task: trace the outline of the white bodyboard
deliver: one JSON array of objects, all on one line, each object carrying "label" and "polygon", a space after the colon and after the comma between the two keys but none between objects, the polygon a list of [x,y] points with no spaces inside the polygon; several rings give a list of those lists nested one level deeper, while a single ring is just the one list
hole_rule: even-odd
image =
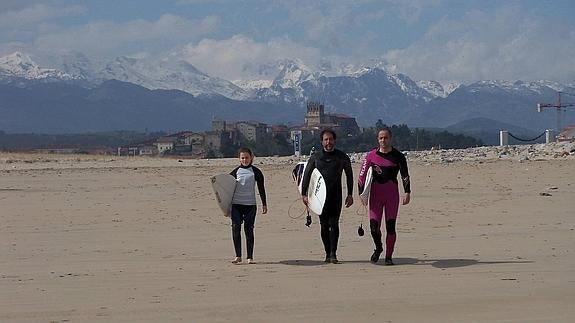
[{"label": "white bodyboard", "polygon": [[231,216],[231,209],[232,201],[236,186],[237,182],[233,175],[227,174],[220,174],[211,177],[211,183],[216,197],[216,201],[224,216],[229,217]]},{"label": "white bodyboard", "polygon": [[310,181],[307,193],[309,209],[314,213],[318,215],[322,213],[325,202],[326,196],[326,186],[323,177],[318,169],[314,169],[311,175]]},{"label": "white bodyboard", "polygon": [[359,196],[362,201],[364,205],[368,205],[371,188],[371,186],[373,179],[373,172],[372,167],[369,167],[366,173],[366,175],[364,187],[363,191],[359,194]]}]

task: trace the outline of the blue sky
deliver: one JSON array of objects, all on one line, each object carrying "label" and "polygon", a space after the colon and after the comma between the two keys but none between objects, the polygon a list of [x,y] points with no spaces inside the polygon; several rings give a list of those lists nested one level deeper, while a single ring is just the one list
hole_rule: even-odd
[{"label": "blue sky", "polygon": [[0,56],[17,50],[29,53],[38,58],[52,57],[70,52],[81,52],[89,57],[106,59],[121,56],[158,58],[167,57],[184,59],[208,74],[232,80],[262,78],[261,65],[284,59],[299,59],[312,68],[328,61],[334,66],[347,63],[366,64],[381,60],[394,71],[404,73],[415,79],[430,79],[446,82],[490,79],[521,80],[527,81],[543,79],[575,83],[575,0],[525,0],[521,1],[463,0],[227,0],[89,0],[79,1],[57,0],[1,0],[0,5]]}]

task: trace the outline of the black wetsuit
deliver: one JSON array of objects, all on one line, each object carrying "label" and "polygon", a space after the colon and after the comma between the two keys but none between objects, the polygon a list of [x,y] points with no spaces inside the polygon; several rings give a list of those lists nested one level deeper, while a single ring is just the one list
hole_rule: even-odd
[{"label": "black wetsuit", "polygon": [[347,187],[347,194],[352,196],[353,192],[353,175],[350,158],[343,152],[337,149],[331,152],[327,152],[323,149],[311,156],[306,167],[302,185],[302,195],[306,197],[311,175],[314,168],[317,168],[323,176],[326,186],[326,200],[321,214],[319,215],[321,228],[321,236],[327,257],[336,257],[337,248],[339,236],[339,222],[342,206],[342,189],[341,182],[342,172],[345,170]]}]

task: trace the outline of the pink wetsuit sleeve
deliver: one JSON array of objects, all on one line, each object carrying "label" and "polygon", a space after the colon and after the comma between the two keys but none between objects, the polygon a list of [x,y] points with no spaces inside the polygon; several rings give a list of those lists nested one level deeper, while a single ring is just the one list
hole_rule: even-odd
[{"label": "pink wetsuit sleeve", "polygon": [[367,170],[370,164],[371,160],[371,154],[369,151],[365,156],[362,163],[358,177],[358,183],[359,187],[363,187],[365,183]]}]

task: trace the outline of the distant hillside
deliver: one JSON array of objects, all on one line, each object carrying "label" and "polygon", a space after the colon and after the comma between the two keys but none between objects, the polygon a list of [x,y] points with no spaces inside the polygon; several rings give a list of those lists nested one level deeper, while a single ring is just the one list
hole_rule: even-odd
[{"label": "distant hillside", "polygon": [[21,150],[44,149],[68,149],[87,150],[101,148],[114,148],[136,142],[154,141],[165,133],[142,133],[127,131],[121,131],[94,133],[72,134],[57,135],[39,134],[8,134],[0,131],[0,150]]},{"label": "distant hillside", "polygon": [[[522,139],[531,139],[536,137],[541,133],[536,131],[530,130],[507,123],[494,120],[487,118],[472,118],[457,123],[444,128],[449,132],[467,135],[482,140],[485,145],[498,145],[500,138],[500,131],[505,130]],[[532,142],[534,143],[540,143],[545,141],[544,136],[537,141]],[[520,143],[511,138],[510,138],[510,143]]]},{"label": "distant hillside", "polygon": [[[467,84],[443,84],[433,81],[416,81],[403,74],[394,74],[377,66],[344,69],[348,72],[329,76],[320,72],[311,70],[297,61],[285,62],[277,66],[279,72],[272,83],[261,83],[255,88],[241,89],[227,81],[214,78],[202,73],[193,66],[179,62],[166,63],[127,58],[118,58],[101,66],[80,55],[64,56],[61,69],[41,67],[23,52],[0,57],[0,129],[12,133],[74,133],[119,130],[175,132],[181,130],[203,131],[210,129],[212,120],[254,120],[271,124],[302,125],[307,101],[318,101],[325,105],[326,113],[345,114],[355,118],[360,126],[367,127],[379,118],[388,124],[407,124],[413,128],[444,128],[463,121],[484,118],[518,126],[537,132],[556,127],[555,112],[550,109],[537,113],[536,104],[556,102],[558,90],[569,96],[564,102],[574,102],[575,84],[544,81],[531,82],[498,80],[485,80]],[[563,115],[562,125],[575,124],[575,111],[568,109]],[[479,130],[488,134],[492,132],[491,123],[480,123],[489,128]]]},{"label": "distant hillside", "polygon": [[273,104],[262,102],[238,101],[219,96],[203,96],[195,97],[188,93],[177,90],[150,90],[134,84],[112,80],[105,82],[93,89],[87,89],[73,84],[22,80],[15,84],[0,84],[0,130],[10,133],[81,133],[119,130],[144,131],[160,131],[175,132],[181,130],[203,131],[211,129],[211,120],[255,120],[272,124],[302,124],[305,112],[303,108],[279,104]]}]

